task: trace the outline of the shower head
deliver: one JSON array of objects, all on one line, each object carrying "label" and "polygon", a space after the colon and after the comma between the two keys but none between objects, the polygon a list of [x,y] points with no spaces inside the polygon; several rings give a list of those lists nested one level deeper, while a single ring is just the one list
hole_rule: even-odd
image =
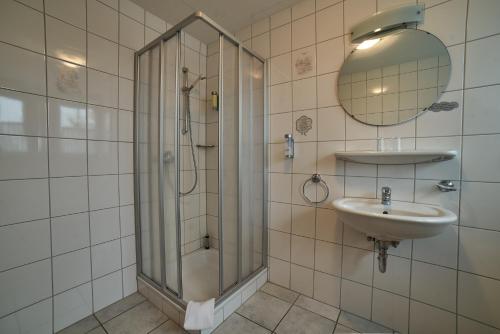
[{"label": "shower head", "polygon": [[188,82],[188,76],[189,70],[187,67],[183,67],[182,70],[182,71],[184,74],[184,83],[182,88],[182,92],[186,94],[189,94],[194,87],[199,81],[207,79],[205,78],[207,77],[200,75],[190,84]]},{"label": "shower head", "polygon": [[206,78],[207,77],[201,75],[192,83],[191,84],[188,88],[188,91],[191,91],[198,82],[202,80],[205,80]]}]

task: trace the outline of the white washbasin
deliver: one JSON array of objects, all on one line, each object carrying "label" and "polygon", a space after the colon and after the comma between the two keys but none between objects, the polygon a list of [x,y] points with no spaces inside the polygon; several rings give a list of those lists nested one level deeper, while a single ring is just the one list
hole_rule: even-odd
[{"label": "white washbasin", "polygon": [[[333,205],[340,220],[357,230],[369,236],[379,240],[388,241],[400,241],[406,239],[411,239],[431,237],[441,233],[448,225],[457,222],[457,216],[451,211],[438,206],[398,201],[392,201],[390,206],[384,207],[379,199],[344,198],[333,201]],[[388,209],[386,215],[383,211]]]}]

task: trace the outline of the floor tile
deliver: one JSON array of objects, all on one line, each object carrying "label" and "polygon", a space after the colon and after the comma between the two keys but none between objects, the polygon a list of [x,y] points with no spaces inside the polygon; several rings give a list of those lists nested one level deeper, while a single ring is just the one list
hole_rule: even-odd
[{"label": "floor tile", "polygon": [[109,334],[144,334],[149,332],[154,329],[167,320],[167,317],[149,301],[146,301],[123,313],[104,324],[104,327]]},{"label": "floor tile", "polygon": [[88,332],[95,328],[99,327],[100,325],[96,318],[92,315],[89,316],[64,329],[58,332],[57,334],[83,334]]},{"label": "floor tile", "polygon": [[261,325],[270,330],[273,330],[289,309],[291,304],[265,293],[258,291],[237,310],[239,314]]},{"label": "floor tile", "polygon": [[336,328],[335,329],[334,334],[344,334],[359,333],[351,329],[340,324],[337,324]]},{"label": "floor tile", "polygon": [[295,305],[320,315],[329,319],[336,322],[340,313],[340,309],[334,307],[315,300],[302,295],[296,300]]},{"label": "floor tile", "polygon": [[338,322],[339,323],[353,329],[363,333],[392,333],[394,332],[390,329],[355,315],[347,312],[342,311],[339,317]]},{"label": "floor tile", "polygon": [[163,324],[159,327],[149,333],[151,334],[186,334],[188,333],[174,322],[171,320],[169,320]]},{"label": "floor tile", "polygon": [[131,295],[114,303],[95,313],[96,318],[102,323],[108,322],[108,321],[122,313],[130,309],[145,300],[143,296],[137,293]]},{"label": "floor tile", "polygon": [[327,319],[317,314],[293,305],[292,307],[276,329],[276,334],[331,334],[335,327],[335,322]]},{"label": "floor tile", "polygon": [[99,326],[101,327],[98,327],[87,333],[85,334],[107,334],[103,328],[103,327]]},{"label": "floor tile", "polygon": [[233,313],[230,317],[221,324],[213,333],[216,334],[231,334],[235,333],[242,334],[264,334],[271,333],[270,331],[243,317],[235,313]]},{"label": "floor tile", "polygon": [[297,298],[299,294],[295,292],[269,282],[267,282],[261,289],[261,291],[266,292],[266,293],[281,299],[289,303],[293,303]]}]

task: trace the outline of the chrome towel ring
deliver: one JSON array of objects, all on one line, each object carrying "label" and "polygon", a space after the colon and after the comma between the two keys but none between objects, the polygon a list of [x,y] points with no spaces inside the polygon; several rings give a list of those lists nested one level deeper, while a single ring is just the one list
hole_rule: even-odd
[{"label": "chrome towel ring", "polygon": [[[328,186],[325,181],[321,178],[320,174],[313,174],[310,178],[305,181],[302,187],[302,195],[304,199],[308,202],[312,204],[318,204],[322,203],[328,199],[329,195],[329,190]],[[318,201],[313,201],[308,198],[306,194],[306,186],[310,183],[317,184],[323,188],[325,194],[323,199],[322,199]]]}]

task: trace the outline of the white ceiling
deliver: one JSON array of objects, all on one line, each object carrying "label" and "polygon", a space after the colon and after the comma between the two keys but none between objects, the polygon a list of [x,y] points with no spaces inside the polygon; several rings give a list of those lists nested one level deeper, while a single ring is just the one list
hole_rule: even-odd
[{"label": "white ceiling", "polygon": [[291,6],[301,0],[132,0],[137,4],[171,24],[175,24],[195,11],[200,10],[214,20],[225,29],[231,32],[235,32],[264,17]]}]

